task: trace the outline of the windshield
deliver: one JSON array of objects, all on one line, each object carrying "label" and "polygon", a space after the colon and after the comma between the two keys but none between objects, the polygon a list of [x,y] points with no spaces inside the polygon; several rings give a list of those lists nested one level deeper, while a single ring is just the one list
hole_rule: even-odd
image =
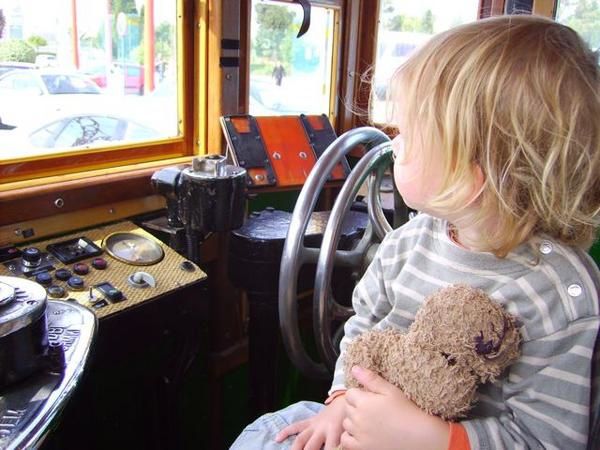
[{"label": "windshield", "polygon": [[61,74],[54,74],[50,75],[42,75],[42,79],[50,94],[96,94],[100,93],[98,87],[92,82],[80,77]]}]

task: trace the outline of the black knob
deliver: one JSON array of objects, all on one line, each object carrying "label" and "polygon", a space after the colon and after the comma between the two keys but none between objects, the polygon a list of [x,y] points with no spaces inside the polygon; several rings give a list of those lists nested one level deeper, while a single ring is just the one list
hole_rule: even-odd
[{"label": "black knob", "polygon": [[35,267],[40,265],[41,261],[42,255],[41,251],[37,248],[33,247],[29,247],[23,250],[22,257],[23,265],[30,267]]},{"label": "black knob", "polygon": [[181,261],[180,268],[183,270],[188,272],[192,272],[195,271],[195,267],[193,263],[189,261],[186,260],[182,262]]},{"label": "black knob", "polygon": [[40,284],[46,286],[51,284],[52,282],[52,276],[46,271],[38,273],[35,277],[35,280]]},{"label": "black knob", "polygon": [[60,298],[64,297],[66,292],[64,288],[61,286],[56,285],[52,285],[47,288],[47,289],[49,296],[53,298]]},{"label": "black knob", "polygon": [[72,273],[67,269],[61,268],[63,269],[57,269],[55,273],[55,277],[59,280],[64,281],[68,280],[72,275]]},{"label": "black knob", "polygon": [[84,280],[77,276],[72,276],[67,282],[68,286],[74,290],[82,290],[84,287]]}]

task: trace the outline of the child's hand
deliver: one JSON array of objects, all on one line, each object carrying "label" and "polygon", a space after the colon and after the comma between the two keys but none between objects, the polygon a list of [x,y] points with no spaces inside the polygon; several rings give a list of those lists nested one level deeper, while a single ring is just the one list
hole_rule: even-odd
[{"label": "child's hand", "polygon": [[331,450],[339,445],[342,432],[342,421],[345,415],[346,403],[343,396],[339,396],[316,415],[308,419],[291,424],[279,432],[275,440],[281,442],[291,435],[298,434],[293,443],[292,450],[320,450],[324,445],[325,450]]},{"label": "child's hand", "polygon": [[341,437],[341,443],[344,450],[373,449],[447,449],[449,437],[449,425],[439,418],[425,413],[407,398],[402,391],[373,372],[358,367],[353,367],[352,374],[363,385],[364,389],[349,389],[345,395],[346,405],[346,416],[343,421],[344,432]]}]

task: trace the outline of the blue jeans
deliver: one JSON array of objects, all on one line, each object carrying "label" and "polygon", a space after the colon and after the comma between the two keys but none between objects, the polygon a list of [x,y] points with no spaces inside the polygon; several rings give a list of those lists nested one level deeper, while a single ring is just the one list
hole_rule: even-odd
[{"label": "blue jeans", "polygon": [[290,448],[295,438],[294,434],[281,443],[275,442],[275,435],[285,427],[295,422],[309,418],[318,413],[325,405],[314,402],[304,401],[293,404],[282,410],[272,413],[265,414],[246,427],[231,446],[229,450],[252,450],[256,449],[265,450],[278,450]]}]

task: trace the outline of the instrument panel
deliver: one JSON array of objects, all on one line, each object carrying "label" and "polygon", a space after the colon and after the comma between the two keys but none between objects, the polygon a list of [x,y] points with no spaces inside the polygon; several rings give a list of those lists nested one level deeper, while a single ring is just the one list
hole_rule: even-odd
[{"label": "instrument panel", "polygon": [[98,318],[106,317],[202,280],[207,276],[197,265],[187,260],[149,233],[130,222],[125,221],[43,241],[0,249],[0,275],[24,277],[37,282],[45,288],[49,299],[76,302],[91,309]]}]

